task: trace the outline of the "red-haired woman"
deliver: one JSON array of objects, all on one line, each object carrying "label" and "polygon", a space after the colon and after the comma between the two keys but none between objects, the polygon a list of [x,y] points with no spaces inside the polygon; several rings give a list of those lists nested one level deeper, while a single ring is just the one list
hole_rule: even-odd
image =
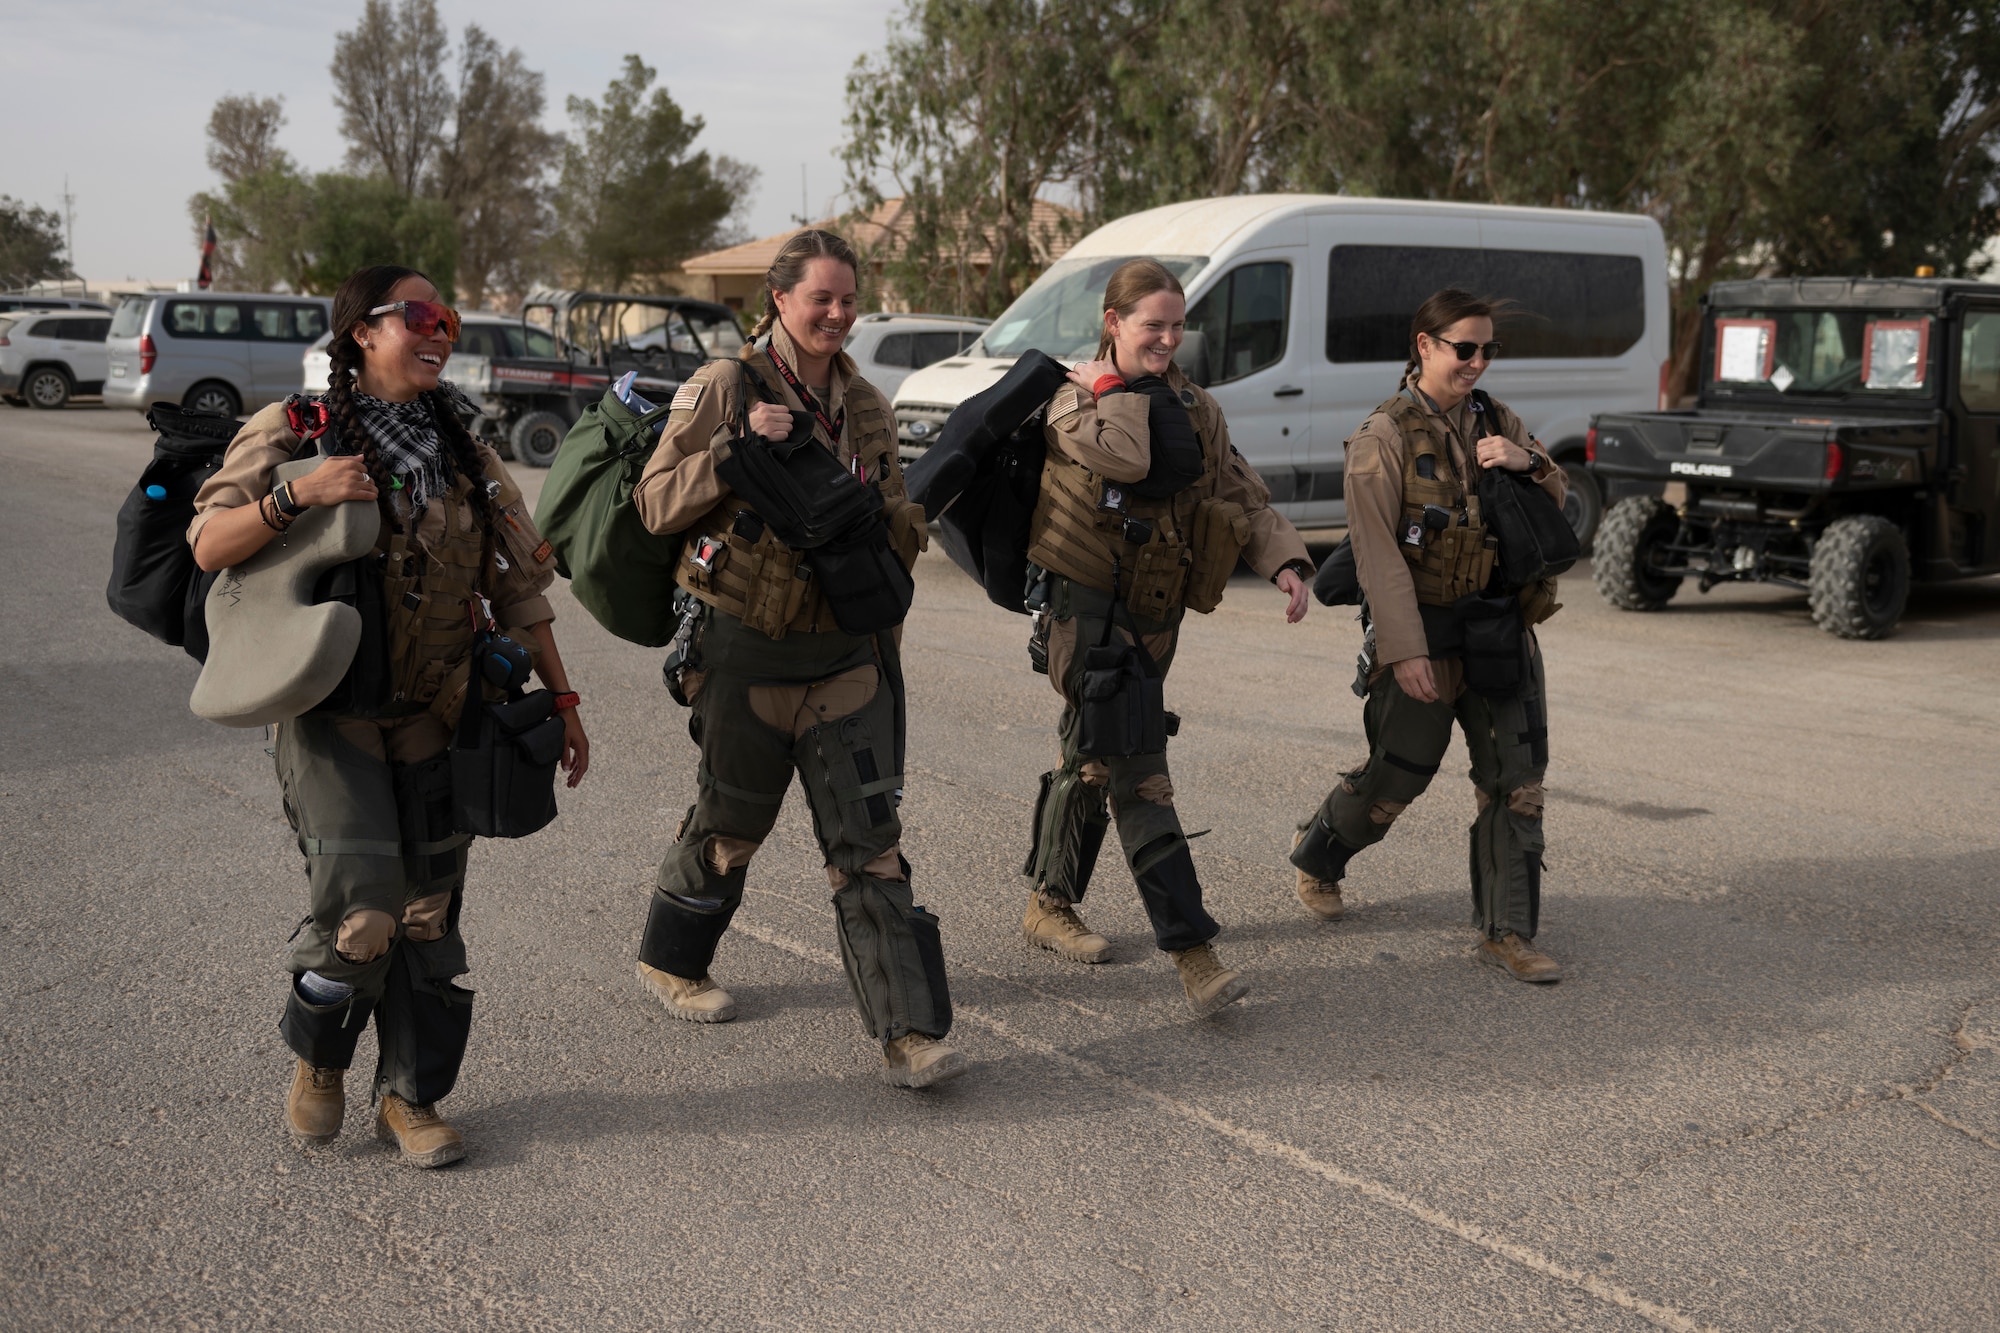
[{"label": "red-haired woman", "polygon": [[[188,538],[205,571],[240,564],[275,539],[308,507],[369,500],[382,510],[381,536],[369,563],[384,579],[388,687],[386,703],[316,710],[277,726],[275,756],[285,806],[305,858],[311,909],[294,936],[282,1034],[298,1060],[286,1105],[289,1131],[301,1143],[323,1143],[338,1135],[344,1113],[343,1076],[371,1013],[379,1033],[377,1137],[397,1142],[406,1163],[433,1168],[464,1156],[463,1138],[433,1107],[454,1085],[469,1035],[473,993],[453,981],[469,969],[459,923],[470,837],[455,832],[448,743],[468,686],[476,620],[489,604],[500,628],[530,637],[542,680],[555,692],[565,731],[563,763],[573,787],[588,766],[588,744],[552,631],[552,563],[503,464],[468,433],[454,409],[457,392],[441,379],[459,323],[427,276],[412,269],[381,265],[357,271],[332,300],[331,386],[319,401],[300,395],[256,413],[229,446],[221,469],[201,488]],[[322,431],[331,431],[334,455],[304,477],[274,488],[274,472]]]},{"label": "red-haired woman", "polygon": [[[1288,596],[1287,620],[1302,620],[1312,567],[1296,529],[1268,505],[1269,490],[1231,445],[1223,414],[1213,398],[1186,378],[1173,360],[1184,334],[1185,296],[1179,280],[1158,261],[1136,258],[1117,269],[1107,283],[1098,358],[1077,367],[1046,409],[1047,462],[1030,530],[1030,581],[1038,585],[1049,678],[1064,704],[1059,730],[1061,765],[1043,777],[1029,875],[1034,882],[1023,925],[1025,939],[1075,961],[1101,962],[1110,946],[1076,914],[1112,818],[1160,948],[1172,957],[1193,1013],[1204,1017],[1248,993],[1240,974],[1222,966],[1209,942],[1220,929],[1203,905],[1201,885],[1173,801],[1161,716],[1111,751],[1092,752],[1099,734],[1094,708],[1133,717],[1128,694],[1106,695],[1121,679],[1142,694],[1170,668],[1185,611],[1212,611],[1240,556]],[[1160,712],[1149,696],[1140,712]]]}]

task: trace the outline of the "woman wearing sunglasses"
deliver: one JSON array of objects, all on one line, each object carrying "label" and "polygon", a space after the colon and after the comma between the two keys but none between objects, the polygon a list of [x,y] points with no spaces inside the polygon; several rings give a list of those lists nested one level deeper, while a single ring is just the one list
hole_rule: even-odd
[{"label": "woman wearing sunglasses", "polygon": [[[398,1143],[404,1162],[431,1168],[463,1157],[463,1138],[433,1107],[453,1087],[470,1031],[472,993],[453,980],[469,969],[459,924],[469,838],[455,831],[448,742],[467,693],[475,634],[490,625],[527,647],[543,680],[556,694],[565,733],[562,763],[573,788],[588,767],[588,744],[552,632],[552,561],[498,455],[471,437],[454,408],[461,399],[442,377],[460,322],[424,274],[400,266],[362,268],[343,283],[332,302],[331,387],[317,400],[301,394],[258,412],[232,441],[220,469],[199,492],[188,540],[205,571],[239,564],[278,538],[307,507],[368,500],[381,508],[381,536],[364,570],[379,570],[387,677],[372,700],[322,707],[276,727],[275,758],[286,811],[305,857],[310,912],[292,937],[289,990],[279,1029],[298,1060],[285,1107],[290,1133],[301,1143],[326,1143],[338,1134],[344,1113],[343,1076],[371,1013],[378,1029],[376,1137]],[[332,455],[304,477],[274,487],[277,466],[318,448],[329,435]]]},{"label": "woman wearing sunglasses", "polygon": [[1450,287],[1425,301],[1412,323],[1411,354],[1399,393],[1376,409],[1346,444],[1346,511],[1373,654],[1365,650],[1367,762],[1347,773],[1297,835],[1292,856],[1301,901],[1331,904],[1338,916],[1341,880],[1354,854],[1384,839],[1397,816],[1424,791],[1443,760],[1455,720],[1466,736],[1478,811],[1471,830],[1472,892],[1481,958],[1525,982],[1559,981],[1561,966],[1531,943],[1538,927],[1547,731],[1541,656],[1531,627],[1555,610],[1553,580],[1524,591],[1518,599],[1529,667],[1515,697],[1495,698],[1466,688],[1466,598],[1489,604],[1496,553],[1479,513],[1479,468],[1526,474],[1561,506],[1567,481],[1510,410],[1474,388],[1501,348],[1494,336],[1495,304]]}]

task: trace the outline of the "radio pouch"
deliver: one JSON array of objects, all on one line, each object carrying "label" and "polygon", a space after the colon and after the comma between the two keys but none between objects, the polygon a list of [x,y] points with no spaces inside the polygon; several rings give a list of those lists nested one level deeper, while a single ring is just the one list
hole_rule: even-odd
[{"label": "radio pouch", "polygon": [[1465,682],[1468,689],[1487,698],[1503,700],[1518,697],[1525,683],[1527,674],[1525,631],[1518,599],[1512,595],[1488,596],[1474,592],[1458,599],[1452,607],[1462,627]]},{"label": "radio pouch", "polygon": [[476,681],[468,693],[450,751],[456,831],[483,837],[518,838],[538,831],[552,821],[557,812],[554,790],[555,776],[564,745],[564,723],[554,715],[555,694],[544,688],[495,703],[482,700]]},{"label": "radio pouch", "polygon": [[804,554],[819,582],[821,592],[841,630],[852,635],[871,635],[903,623],[915,598],[913,575],[891,547],[886,525],[875,521],[853,540],[833,540]]}]

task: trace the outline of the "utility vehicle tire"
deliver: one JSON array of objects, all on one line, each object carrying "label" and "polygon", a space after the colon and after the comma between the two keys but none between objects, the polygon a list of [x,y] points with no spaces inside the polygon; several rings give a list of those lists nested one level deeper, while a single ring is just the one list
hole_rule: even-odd
[{"label": "utility vehicle tire", "polygon": [[72,388],[69,378],[62,370],[52,367],[43,367],[30,372],[22,386],[23,395],[34,408],[53,410],[63,408],[70,399]]},{"label": "utility vehicle tire", "polygon": [[1592,576],[1597,589],[1613,606],[1634,611],[1659,611],[1676,594],[1684,578],[1659,572],[1657,568],[1657,547],[1676,536],[1680,520],[1672,509],[1651,496],[1632,496],[1618,502],[1608,512],[1597,530],[1592,557]]},{"label": "utility vehicle tire", "polygon": [[516,422],[511,433],[511,442],[514,454],[522,462],[532,467],[547,468],[552,464],[570,426],[555,412],[543,410],[527,413]]},{"label": "utility vehicle tire", "polygon": [[240,414],[241,406],[240,400],[235,390],[228,385],[218,381],[203,381],[192,387],[183,398],[181,407],[190,412],[235,418]]},{"label": "utility vehicle tire", "polygon": [[1901,530],[1889,520],[1877,515],[1852,515],[1832,522],[1816,543],[1810,563],[1809,602],[1817,626],[1842,638],[1874,640],[1892,633],[1906,606],[1911,584],[1911,567],[1907,542]]},{"label": "utility vehicle tire", "polygon": [[1596,534],[1604,515],[1604,504],[1602,486],[1588,470],[1582,453],[1574,453],[1556,460],[1567,474],[1568,486],[1562,512],[1577,536],[1581,552],[1588,554],[1592,549]]}]

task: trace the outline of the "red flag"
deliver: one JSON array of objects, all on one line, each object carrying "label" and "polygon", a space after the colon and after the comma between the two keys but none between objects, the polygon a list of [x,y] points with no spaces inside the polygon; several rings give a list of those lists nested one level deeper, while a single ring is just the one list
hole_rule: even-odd
[{"label": "red flag", "polygon": [[204,216],[204,235],[197,283],[199,289],[206,290],[213,285],[212,258],[218,244],[218,239],[210,217]]}]

